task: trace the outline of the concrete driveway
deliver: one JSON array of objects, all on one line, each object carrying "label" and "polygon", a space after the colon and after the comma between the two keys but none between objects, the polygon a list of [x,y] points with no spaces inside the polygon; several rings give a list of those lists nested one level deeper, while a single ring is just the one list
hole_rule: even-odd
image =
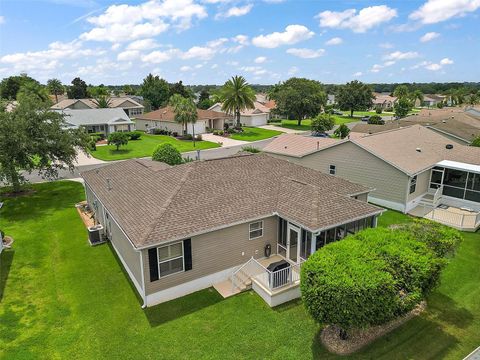
[{"label": "concrete driveway", "polygon": [[202,140],[208,141],[216,143],[221,143],[223,148],[224,147],[243,145],[250,143],[246,141],[237,140],[226,137],[210,134],[212,133],[204,133],[206,134],[202,134]]},{"label": "concrete driveway", "polygon": [[77,159],[75,163],[75,167],[78,167],[92,165],[96,165],[105,163],[105,161],[99,160],[88,154],[86,154],[82,151],[81,150],[77,151]]},{"label": "concrete driveway", "polygon": [[303,130],[298,130],[286,128],[269,124],[269,125],[258,126],[260,127],[258,128],[263,128],[263,129],[280,131],[288,134],[295,133],[293,134],[303,133],[307,132]]}]

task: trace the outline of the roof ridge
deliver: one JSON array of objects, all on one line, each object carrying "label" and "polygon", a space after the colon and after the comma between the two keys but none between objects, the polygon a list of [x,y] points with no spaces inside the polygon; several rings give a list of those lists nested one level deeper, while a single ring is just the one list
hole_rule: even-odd
[{"label": "roof ridge", "polygon": [[173,200],[176,194],[178,194],[180,190],[183,186],[189,175],[196,163],[192,163],[190,164],[185,164],[188,166],[183,166],[187,169],[174,189],[169,197],[165,202],[163,206],[158,210],[160,210],[160,214],[152,219],[151,225],[148,226],[147,230],[144,234],[141,239],[142,241],[148,238],[156,226],[158,222],[164,215],[165,211]]}]

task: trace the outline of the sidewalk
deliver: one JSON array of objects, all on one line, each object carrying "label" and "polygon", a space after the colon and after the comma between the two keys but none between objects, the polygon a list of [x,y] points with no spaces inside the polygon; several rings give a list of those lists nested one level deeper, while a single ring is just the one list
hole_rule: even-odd
[{"label": "sidewalk", "polygon": [[294,133],[295,134],[303,133],[307,132],[303,130],[298,130],[286,128],[278,126],[272,125],[262,125],[264,126],[259,126],[259,128],[263,128],[263,129],[280,131],[284,133],[290,134]]},{"label": "sidewalk", "polygon": [[223,148],[224,147],[234,146],[241,145],[245,145],[249,143],[250,142],[245,141],[237,140],[226,137],[210,134],[212,133],[205,133],[207,134],[202,134],[202,140],[217,143],[221,143]]}]

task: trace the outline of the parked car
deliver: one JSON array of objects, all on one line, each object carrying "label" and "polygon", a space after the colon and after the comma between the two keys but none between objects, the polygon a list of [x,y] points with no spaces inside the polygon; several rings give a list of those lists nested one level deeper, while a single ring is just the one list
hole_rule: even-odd
[{"label": "parked car", "polygon": [[317,137],[327,138],[330,136],[326,133],[312,133],[312,136]]},{"label": "parked car", "polygon": [[333,110],[333,114],[343,116],[344,115],[343,112],[342,112],[338,110]]},{"label": "parked car", "polygon": [[365,116],[361,118],[361,122],[362,121],[368,122],[370,118],[370,116]]}]

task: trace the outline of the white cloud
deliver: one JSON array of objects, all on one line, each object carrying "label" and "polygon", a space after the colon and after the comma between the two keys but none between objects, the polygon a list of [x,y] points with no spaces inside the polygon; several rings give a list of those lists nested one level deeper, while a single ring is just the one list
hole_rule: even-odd
[{"label": "white cloud", "polygon": [[448,58],[445,58],[441,60],[440,63],[442,65],[450,65],[454,63],[454,61]]},{"label": "white cloud", "polygon": [[183,59],[198,59],[207,60],[211,58],[212,58],[215,53],[215,50],[210,47],[194,46],[179,56]]},{"label": "white cloud", "polygon": [[380,71],[383,67],[383,66],[378,64],[374,64],[371,70],[369,71],[376,73]]},{"label": "white cloud", "polygon": [[117,55],[117,60],[122,61],[130,61],[136,59],[140,57],[140,52],[137,50],[125,50]]},{"label": "white cloud", "polygon": [[305,48],[291,48],[286,50],[286,52],[291,55],[306,59],[311,59],[320,57],[324,55],[325,51],[324,49],[320,49],[316,50]]},{"label": "white cloud", "polygon": [[393,52],[384,56],[383,58],[386,60],[393,60],[395,61],[400,60],[404,60],[411,59],[419,57],[419,54],[416,52],[411,52],[413,51],[406,52],[397,51]]},{"label": "white cloud", "polygon": [[187,72],[192,70],[192,67],[190,66],[182,66],[181,68],[180,66],[180,71],[183,72]]},{"label": "white cloud", "polygon": [[249,43],[248,38],[249,40],[248,36],[240,34],[241,35],[236,35],[232,40],[242,45],[248,45]]},{"label": "white cloud", "polygon": [[5,23],[5,17],[4,16],[0,16],[0,25]]},{"label": "white cloud", "polygon": [[218,68],[218,64],[213,64],[211,67],[211,69],[215,69]]},{"label": "white cloud", "polygon": [[361,72],[357,72],[352,75],[355,77],[359,77],[363,75],[363,73]]},{"label": "white cloud", "polygon": [[342,38],[338,37],[333,37],[335,38],[332,38],[325,42],[326,45],[338,45],[343,43],[343,42]]},{"label": "white cloud", "polygon": [[252,44],[258,47],[267,48],[275,48],[282,45],[291,45],[311,38],[315,34],[306,27],[302,25],[290,25],[286,27],[284,32],[274,32],[270,34],[258,36],[252,39]]},{"label": "white cloud", "polygon": [[260,56],[256,58],[255,58],[254,62],[258,64],[265,63],[267,60],[268,59],[264,56]]},{"label": "white cloud", "polygon": [[148,39],[143,39],[134,41],[129,44],[126,49],[129,50],[148,50],[156,48],[159,46],[154,39],[150,38],[146,38]]},{"label": "white cloud", "polygon": [[473,12],[480,8],[480,0],[429,0],[409,15],[410,19],[419,21],[423,24],[432,24],[448,20],[448,19],[465,15],[468,13]]},{"label": "white cloud", "polygon": [[436,32],[428,32],[424,34],[420,39],[421,42],[428,42],[440,36],[440,34]]},{"label": "white cloud", "polygon": [[246,4],[248,5],[238,7],[234,6],[230,8],[226,11],[222,13],[218,13],[215,17],[217,19],[221,18],[238,17],[243,16],[249,13],[253,7],[253,4]]},{"label": "white cloud", "polygon": [[201,19],[206,17],[207,13],[205,7],[194,2],[194,0],[151,0],[138,5],[111,5],[100,15],[86,18],[88,22],[96,27],[91,30],[80,35],[81,40],[99,41],[122,42],[133,40],[145,37],[151,37],[159,34],[165,31],[172,25],[181,29],[186,29],[190,27],[193,19]]},{"label": "white cloud", "polygon": [[266,70],[259,66],[244,66],[240,68],[240,70],[251,73],[256,76],[263,75],[267,73],[267,70]]},{"label": "white cloud", "polygon": [[412,69],[424,68],[431,71],[436,71],[441,70],[444,66],[453,64],[455,62],[454,61],[448,58],[442,58],[438,63],[434,63],[430,61],[423,61],[409,68],[411,69],[414,70]]},{"label": "white cloud", "polygon": [[293,67],[290,67],[288,71],[288,75],[292,76],[293,75],[297,74],[299,72],[299,68],[295,66],[291,66]]},{"label": "white cloud", "polygon": [[348,9],[342,12],[328,11],[324,11],[318,14],[315,18],[319,19],[321,27],[337,28],[350,29],[355,32],[362,33],[381,24],[389,21],[397,16],[397,11],[385,5],[381,5],[377,6],[373,6],[364,8],[357,12],[357,9]]},{"label": "white cloud", "polygon": [[379,44],[379,47],[386,49],[390,49],[394,47],[394,45],[388,42],[383,43]]},{"label": "white cloud", "polygon": [[441,70],[440,69],[443,67],[439,64],[433,63],[431,64],[429,64],[424,67],[428,70],[435,71]]},{"label": "white cloud", "polygon": [[153,63],[153,64],[165,62],[170,60],[175,56],[178,54],[179,50],[177,49],[168,49],[170,50],[162,51],[158,50],[154,51],[142,56],[142,61],[148,63]]}]

